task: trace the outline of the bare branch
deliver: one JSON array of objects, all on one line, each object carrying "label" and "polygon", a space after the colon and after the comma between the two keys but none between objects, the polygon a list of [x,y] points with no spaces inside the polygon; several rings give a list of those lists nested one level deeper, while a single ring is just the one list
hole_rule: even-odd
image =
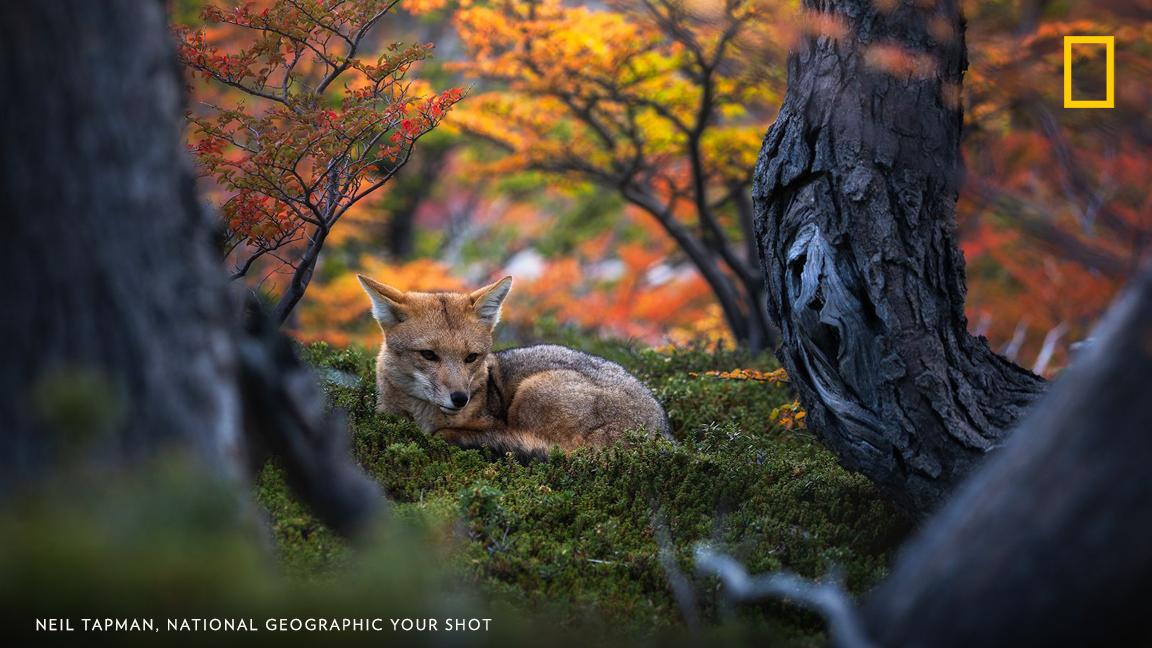
[{"label": "bare branch", "polygon": [[191,61],[184,61],[191,68],[206,73],[219,82],[239,90],[249,95],[261,98],[287,106],[291,108],[290,103],[281,97],[260,90],[224,76],[212,69],[205,66],[198,65]]},{"label": "bare branch", "polygon": [[1043,207],[981,179],[973,177],[970,185],[978,196],[987,203],[1007,205],[1005,211],[1011,213],[1015,225],[1067,259],[1074,261],[1087,268],[1114,277],[1121,278],[1129,276],[1138,264],[1138,259],[1134,258],[1129,262],[1116,257],[1113,253],[1084,241],[1054,224]]},{"label": "bare branch", "polygon": [[700,572],[718,577],[724,585],[730,599],[740,602],[752,602],[767,599],[780,599],[794,603],[819,614],[824,618],[833,644],[841,648],[878,648],[866,635],[855,605],[836,579],[814,582],[784,571],[766,575],[750,576],[741,564],[729,556],[716,552],[703,544],[696,548],[695,556],[697,568]]},{"label": "bare branch", "polygon": [[315,90],[315,94],[323,94],[331,83],[350,67],[350,63],[356,56],[360,43],[368,31],[387,13],[400,1],[393,0],[389,4],[371,18],[350,38],[346,37],[340,32],[336,31],[348,44],[348,50],[342,63],[334,67],[318,84]]},{"label": "bare branch", "polygon": [[1015,360],[1026,338],[1028,323],[1028,318],[1022,318],[1018,323],[1010,340],[1001,350],[1001,354],[1009,360]]},{"label": "bare branch", "polygon": [[1050,330],[1046,335],[1043,342],[1042,347],[1032,368],[1032,372],[1042,376],[1047,369],[1058,343],[1067,331],[1068,327],[1067,322],[1062,322]]},{"label": "bare branch", "polygon": [[700,619],[696,597],[691,583],[682,571],[677,563],[673,543],[665,521],[662,515],[654,514],[652,523],[655,538],[659,547],[659,556],[661,565],[685,623],[693,634],[698,633],[700,628]]}]

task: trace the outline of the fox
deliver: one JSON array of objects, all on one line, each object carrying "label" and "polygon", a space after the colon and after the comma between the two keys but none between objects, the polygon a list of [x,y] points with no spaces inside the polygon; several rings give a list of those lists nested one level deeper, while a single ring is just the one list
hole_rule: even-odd
[{"label": "fox", "polygon": [[673,441],[667,412],[647,387],[624,368],[609,360],[559,345],[536,345],[492,352],[493,333],[501,317],[502,306],[513,284],[510,276],[471,292],[405,292],[360,274],[358,279],[371,301],[371,313],[384,335],[376,362],[377,411],[410,416],[426,434],[439,436],[452,445],[483,450],[502,456],[507,452],[524,461],[544,459],[556,449],[567,455],[580,448],[604,449],[632,430]]}]

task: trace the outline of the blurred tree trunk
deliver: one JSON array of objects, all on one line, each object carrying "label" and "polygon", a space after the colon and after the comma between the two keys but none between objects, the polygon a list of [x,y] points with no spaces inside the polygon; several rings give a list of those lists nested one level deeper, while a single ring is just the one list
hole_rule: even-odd
[{"label": "blurred tree trunk", "polygon": [[0,193],[5,224],[0,269],[8,284],[0,335],[6,345],[5,369],[0,375],[0,486],[38,474],[66,454],[77,453],[115,463],[140,459],[168,447],[195,448],[211,466],[228,466],[240,438],[235,359],[222,273],[211,251],[211,225],[199,207],[181,143],[183,91],[161,1],[73,2],[7,2],[0,4],[0,83],[6,97],[0,104]]},{"label": "blurred tree trunk", "polygon": [[847,467],[866,474],[894,499],[918,514],[931,509],[1004,437],[1044,388],[1045,381],[1000,357],[966,330],[964,262],[954,236],[962,114],[959,99],[966,58],[962,18],[957,0],[923,3],[896,3],[890,12],[879,11],[871,0],[805,0],[806,9],[835,15],[847,25],[847,35],[839,41],[827,36],[811,36],[789,60],[789,89],[779,117],[766,137],[755,172],[754,197],[758,241],[769,289],[769,311],[783,338],[778,354],[797,388],[811,428]]},{"label": "blurred tree trunk", "polygon": [[890,576],[864,601],[863,616],[868,634],[878,645],[907,647],[1146,645],[1152,634],[1145,617],[1152,602],[1152,447],[1152,408],[1147,399],[1152,379],[1152,272],[1147,273],[1119,298],[1093,337],[1099,341],[1078,357],[1007,443],[1006,447],[981,468],[903,551]]},{"label": "blurred tree trunk", "polygon": [[412,153],[415,160],[408,165],[405,174],[396,177],[386,195],[383,207],[390,213],[381,237],[389,259],[395,262],[405,262],[411,260],[415,251],[415,219],[419,209],[431,195],[436,186],[444,165],[451,150],[450,146],[437,142],[433,144],[427,144]]},{"label": "blurred tree trunk", "polygon": [[391,211],[386,226],[386,232],[384,238],[388,258],[398,262],[410,261],[414,252],[415,234],[415,217],[417,209],[423,201],[423,197],[413,196],[406,196],[403,204]]},{"label": "blurred tree trunk", "polygon": [[238,476],[245,458],[258,468],[268,450],[281,456],[290,486],[326,522],[347,535],[361,528],[375,510],[378,489],[350,462],[347,429],[328,414],[322,390],[268,316],[255,312],[244,332],[212,243],[212,224],[200,208],[181,139],[183,99],[182,82],[162,0],[35,2],[0,2],[0,86],[6,90],[0,111],[0,194],[6,232],[0,248],[0,272],[8,280],[5,310],[0,319],[0,338],[6,345],[0,380],[0,497],[25,481],[46,477],[64,462],[124,467],[172,450],[191,451],[209,471]]}]

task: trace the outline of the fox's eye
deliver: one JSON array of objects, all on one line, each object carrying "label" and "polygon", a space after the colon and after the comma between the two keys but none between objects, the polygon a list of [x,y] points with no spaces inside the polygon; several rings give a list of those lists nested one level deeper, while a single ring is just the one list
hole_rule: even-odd
[{"label": "fox's eye", "polygon": [[424,359],[431,361],[435,361],[439,360],[439,356],[434,352],[430,350],[421,350],[419,352]]},{"label": "fox's eye", "polygon": [[470,353],[465,357],[464,362],[467,363],[472,363],[478,359],[479,354],[475,353]]}]

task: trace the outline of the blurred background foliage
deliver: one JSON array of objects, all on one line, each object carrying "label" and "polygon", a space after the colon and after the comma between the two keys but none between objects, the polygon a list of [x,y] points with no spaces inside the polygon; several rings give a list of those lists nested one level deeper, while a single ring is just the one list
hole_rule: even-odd
[{"label": "blurred background foliage", "polygon": [[[607,2],[406,0],[377,28],[375,43],[432,43],[434,56],[419,67],[417,89],[463,87],[467,94],[438,128],[424,138],[398,179],[353,209],[330,237],[312,286],[289,326],[301,340],[374,345],[377,336],[351,274],[364,271],[404,289],[455,288],[511,273],[519,280],[506,310],[509,339],[531,339],[539,327],[566,327],[658,345],[698,339],[733,342],[733,328],[717,296],[727,289],[746,312],[751,300],[741,274],[759,269],[748,240],[748,185],[759,144],[785,93],[787,51],[805,34],[842,38],[846,26],[828,16],[804,14],[796,0],[611,0]],[[970,68],[964,89],[952,98],[966,109],[966,185],[960,197],[959,234],[968,263],[970,326],[1008,356],[1045,374],[1067,364],[1069,346],[1081,338],[1147,253],[1152,228],[1152,204],[1141,183],[1149,173],[1152,130],[1146,117],[1152,56],[1152,9],[1149,2],[996,0],[966,3]],[[1112,110],[1066,110],[1061,106],[1064,34],[1115,34],[1117,107]],[[1075,96],[1103,96],[1103,50],[1076,49]],[[226,48],[243,35],[201,20],[202,2],[180,0],[173,20],[200,28]],[[877,43],[870,61],[896,74],[915,74],[924,61],[889,44]],[[248,281],[273,295],[287,274],[272,261]],[[226,101],[231,90],[193,79],[193,102]],[[719,280],[702,277],[703,265],[715,267]]]}]

